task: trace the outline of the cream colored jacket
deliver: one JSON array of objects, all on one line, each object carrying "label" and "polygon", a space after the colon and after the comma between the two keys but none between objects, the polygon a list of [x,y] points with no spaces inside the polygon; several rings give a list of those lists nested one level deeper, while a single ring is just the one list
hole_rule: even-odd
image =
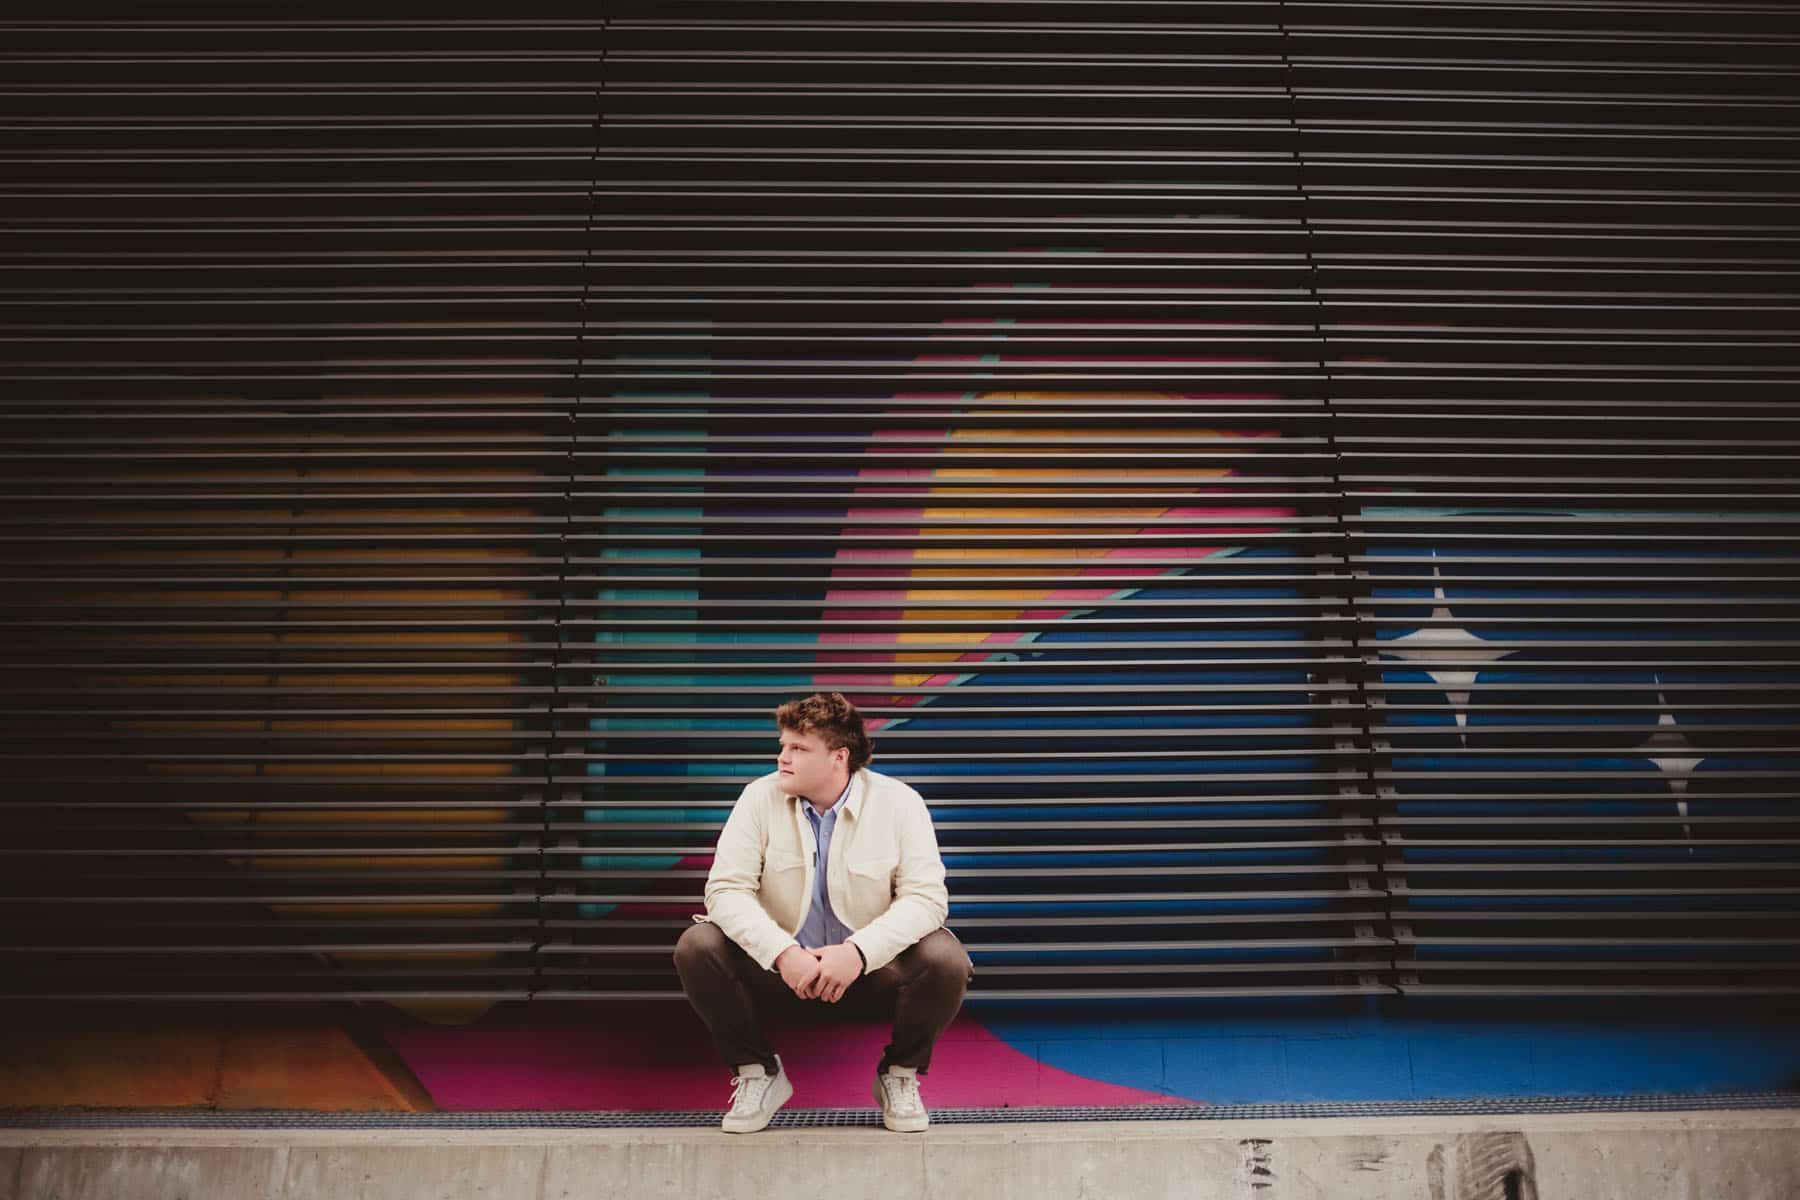
[{"label": "cream colored jacket", "polygon": [[[948,906],[946,874],[927,807],[918,793],[907,784],[865,768],[854,775],[834,832],[828,862],[827,890],[834,912],[852,932],[849,939],[865,957],[865,972],[875,971],[944,923]],[[798,944],[794,936],[806,918],[814,886],[816,839],[803,810],[806,800],[784,794],[774,772],[745,786],[722,829],[705,889],[706,915],[695,921],[710,920],[766,970],[786,948]]]}]

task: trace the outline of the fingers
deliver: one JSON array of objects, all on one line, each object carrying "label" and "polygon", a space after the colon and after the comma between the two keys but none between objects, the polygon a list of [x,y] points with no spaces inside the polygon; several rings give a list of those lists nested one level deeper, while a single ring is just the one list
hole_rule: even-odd
[{"label": "fingers", "polygon": [[836,1003],[844,996],[853,980],[849,978],[839,978],[829,976],[821,972],[820,998],[829,1003]]},{"label": "fingers", "polygon": [[831,952],[842,947],[821,947],[804,951],[812,958],[805,966],[812,968],[802,979],[788,981],[791,989],[801,999],[815,999],[834,1004],[842,998],[850,985],[860,974],[855,965],[847,963],[835,963],[835,970],[826,962]]},{"label": "fingers", "polygon": [[822,972],[817,961],[814,959],[806,961],[805,968],[797,968],[795,974],[790,976],[784,975],[784,980],[796,996],[803,999],[812,999],[816,993]]},{"label": "fingers", "polygon": [[848,988],[848,981],[834,979],[826,972],[821,970],[793,989],[801,999],[816,999],[828,1003],[836,1003]]}]

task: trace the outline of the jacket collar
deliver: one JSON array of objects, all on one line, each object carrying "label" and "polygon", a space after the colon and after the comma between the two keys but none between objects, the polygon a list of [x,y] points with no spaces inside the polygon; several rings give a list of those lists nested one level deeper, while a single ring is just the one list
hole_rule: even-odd
[{"label": "jacket collar", "polygon": [[[851,775],[848,785],[848,794],[844,801],[843,813],[853,819],[858,817],[868,789],[866,769],[860,769]],[[794,806],[793,811],[801,813],[803,807],[811,803],[802,796],[788,796]]]}]

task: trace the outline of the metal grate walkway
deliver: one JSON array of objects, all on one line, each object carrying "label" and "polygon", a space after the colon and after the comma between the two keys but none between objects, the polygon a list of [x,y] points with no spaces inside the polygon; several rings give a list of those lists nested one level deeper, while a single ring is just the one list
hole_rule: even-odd
[{"label": "metal grate walkway", "polygon": [[[1800,1090],[1733,1093],[1494,1098],[1488,1099],[1221,1105],[1162,1105],[1113,1107],[969,1108],[933,1110],[932,1119],[937,1125],[1083,1123],[1130,1121],[1222,1121],[1246,1119],[1343,1118],[1800,1109]],[[0,1113],[0,1129],[130,1129],[134,1128],[412,1130],[703,1128],[717,1124],[717,1112],[586,1112],[330,1113],[293,1110],[219,1111],[114,1110]],[[770,1128],[879,1127],[879,1117],[873,1109],[790,1110],[777,1115]]]}]

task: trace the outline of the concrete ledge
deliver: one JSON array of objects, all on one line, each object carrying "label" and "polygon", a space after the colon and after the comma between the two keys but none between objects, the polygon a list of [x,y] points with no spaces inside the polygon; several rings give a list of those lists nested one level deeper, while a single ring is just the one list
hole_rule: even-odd
[{"label": "concrete ledge", "polygon": [[1536,1197],[1785,1200],[1800,1195],[1800,1110],[1728,1111],[946,1126],[913,1137],[866,1129],[773,1130],[745,1137],[687,1129],[436,1131],[423,1130],[0,1130],[0,1196],[10,1200],[394,1200],[710,1200],[714,1197],[946,1200],[1090,1198],[1214,1200],[1532,1200]]}]

